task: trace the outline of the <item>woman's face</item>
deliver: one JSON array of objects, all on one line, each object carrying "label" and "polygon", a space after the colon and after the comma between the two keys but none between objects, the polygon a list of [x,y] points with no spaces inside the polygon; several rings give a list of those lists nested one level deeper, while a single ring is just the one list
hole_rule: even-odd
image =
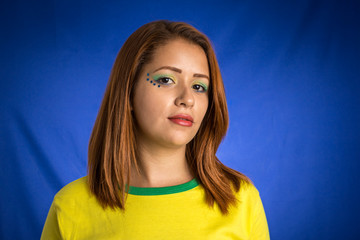
[{"label": "woman's face", "polygon": [[155,51],[152,62],[144,66],[135,87],[133,102],[133,109],[138,126],[138,130],[137,134],[138,140],[150,146],[160,145],[164,147],[174,148],[183,147],[193,139],[197,132],[200,126],[208,107],[209,73],[207,58],[203,49],[199,46],[182,39],[176,39],[160,47]]}]

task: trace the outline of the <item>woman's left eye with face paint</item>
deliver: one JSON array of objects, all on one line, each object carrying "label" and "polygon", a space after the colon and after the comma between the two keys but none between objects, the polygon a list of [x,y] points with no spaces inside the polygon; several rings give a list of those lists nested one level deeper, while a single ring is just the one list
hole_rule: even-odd
[{"label": "woman's left eye with face paint", "polygon": [[160,84],[165,85],[169,85],[171,84],[176,82],[171,78],[169,77],[154,77],[154,81]]}]

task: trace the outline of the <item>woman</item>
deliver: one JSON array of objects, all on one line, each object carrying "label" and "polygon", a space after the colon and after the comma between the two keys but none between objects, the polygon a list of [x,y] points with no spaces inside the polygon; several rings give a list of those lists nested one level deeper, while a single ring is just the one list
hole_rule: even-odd
[{"label": "woman", "polygon": [[185,23],[160,20],[146,24],[138,29],[127,39],[116,58],[102,104],[96,120],[89,144],[88,176],[79,179],[69,184],[57,193],[49,212],[42,234],[42,239],[269,239],[267,223],[259,193],[246,176],[222,164],[215,155],[217,149],[226,132],[228,125],[228,116],[223,84],[216,58],[208,38],[193,27]]}]

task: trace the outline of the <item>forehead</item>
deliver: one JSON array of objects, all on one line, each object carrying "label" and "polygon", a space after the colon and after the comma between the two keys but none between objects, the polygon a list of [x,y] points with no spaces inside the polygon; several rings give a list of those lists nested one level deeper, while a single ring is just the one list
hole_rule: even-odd
[{"label": "forehead", "polygon": [[209,75],[208,62],[206,55],[203,49],[198,45],[182,39],[176,39],[170,41],[164,45],[161,46],[156,49],[153,55],[152,61],[148,64],[150,68],[157,68],[163,66],[172,66],[180,69],[186,72],[197,73]]}]

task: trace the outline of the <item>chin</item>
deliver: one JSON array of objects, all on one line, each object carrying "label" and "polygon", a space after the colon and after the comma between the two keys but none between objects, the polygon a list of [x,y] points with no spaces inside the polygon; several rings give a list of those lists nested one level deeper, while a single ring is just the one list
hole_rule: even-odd
[{"label": "chin", "polygon": [[166,142],[169,147],[178,147],[176,148],[185,146],[194,138],[186,138],[176,137],[178,138],[168,139]]}]

